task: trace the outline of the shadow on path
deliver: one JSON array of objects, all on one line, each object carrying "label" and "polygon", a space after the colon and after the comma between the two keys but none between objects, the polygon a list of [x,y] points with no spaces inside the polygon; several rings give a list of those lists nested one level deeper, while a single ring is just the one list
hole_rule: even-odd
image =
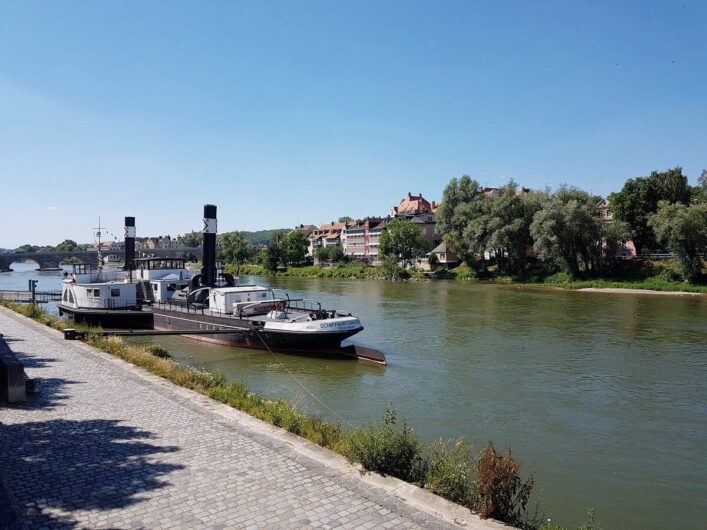
[{"label": "shadow on path", "polygon": [[144,493],[161,488],[168,484],[162,477],[185,466],[169,462],[160,462],[159,454],[175,453],[180,448],[154,445],[146,441],[155,438],[152,433],[121,424],[115,420],[53,420],[12,425],[0,423],[0,477],[19,507],[21,515],[31,527],[42,527],[53,520],[70,526],[76,522],[71,512],[75,510],[107,510],[127,507],[149,497]]}]

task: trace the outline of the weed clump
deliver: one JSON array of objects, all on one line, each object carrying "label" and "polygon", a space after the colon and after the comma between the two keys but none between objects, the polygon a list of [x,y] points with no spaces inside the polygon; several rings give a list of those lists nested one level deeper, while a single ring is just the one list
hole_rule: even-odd
[{"label": "weed clump", "polygon": [[146,351],[155,356],[160,358],[169,359],[172,357],[167,350],[156,344],[149,344],[144,346],[143,346]]},{"label": "weed clump", "polygon": [[471,453],[472,446],[460,439],[456,441],[446,440],[439,440],[427,447],[425,457],[426,463],[425,468],[424,487],[432,492],[453,502],[473,509],[477,503],[476,486],[474,480],[474,458]]},{"label": "weed clump", "polygon": [[350,456],[353,461],[360,462],[365,469],[396,477],[409,482],[420,482],[425,476],[425,461],[422,455],[423,446],[404,421],[398,424],[395,412],[389,403],[382,417],[382,423],[378,425],[371,424],[357,429],[350,435]]},{"label": "weed clump", "polygon": [[510,447],[505,455],[498,452],[490,441],[476,459],[476,492],[478,496],[477,509],[480,516],[484,518],[492,518],[503,521],[512,525],[520,525],[526,517],[526,508],[534,483],[534,478],[532,474],[524,481],[520,475],[521,464],[512,454]]}]

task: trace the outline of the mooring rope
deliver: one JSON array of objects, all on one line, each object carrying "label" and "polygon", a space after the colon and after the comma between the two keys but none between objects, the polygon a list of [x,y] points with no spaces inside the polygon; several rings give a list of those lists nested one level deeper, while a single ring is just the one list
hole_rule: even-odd
[{"label": "mooring rope", "polygon": [[329,406],[306,387],[291,371],[287,365],[278,359],[278,358],[261,335],[259,330],[255,330],[257,335],[266,348],[280,366],[282,366],[291,378],[308,394],[330,412],[347,424],[352,427],[356,426]]}]

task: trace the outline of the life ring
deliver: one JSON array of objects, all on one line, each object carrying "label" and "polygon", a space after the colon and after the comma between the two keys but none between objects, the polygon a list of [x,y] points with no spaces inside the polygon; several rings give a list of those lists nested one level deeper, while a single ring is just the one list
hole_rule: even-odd
[{"label": "life ring", "polygon": [[282,303],[281,302],[277,302],[275,306],[275,311],[283,311],[284,307]]}]

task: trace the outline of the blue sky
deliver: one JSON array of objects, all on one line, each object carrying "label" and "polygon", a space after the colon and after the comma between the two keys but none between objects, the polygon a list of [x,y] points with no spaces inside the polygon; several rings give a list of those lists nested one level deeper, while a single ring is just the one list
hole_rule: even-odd
[{"label": "blue sky", "polygon": [[13,247],[27,242],[55,244],[66,237],[87,242],[99,215],[110,229],[120,234],[124,214],[137,216],[138,235],[177,234],[200,226],[201,206],[208,201],[219,205],[219,231],[260,229],[385,213],[409,191],[438,200],[449,178],[469,174],[485,185],[499,185],[510,179],[534,188],[570,183],[603,195],[620,188],[625,179],[681,164],[693,183],[707,160],[707,1],[649,2],[358,1],[236,2],[0,2],[0,247]]}]

